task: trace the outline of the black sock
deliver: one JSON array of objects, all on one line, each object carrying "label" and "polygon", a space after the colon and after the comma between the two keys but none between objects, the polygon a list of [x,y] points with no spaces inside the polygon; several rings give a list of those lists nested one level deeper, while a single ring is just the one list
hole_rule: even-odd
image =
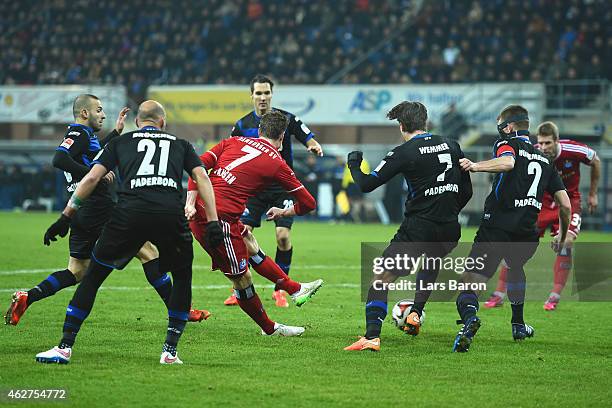
[{"label": "black sock", "polygon": [[180,338],[185,328],[187,322],[187,318],[188,314],[174,312],[169,310],[169,320],[166,339],[163,347],[163,351],[168,351],[174,356],[176,356],[176,349]]},{"label": "black sock", "polygon": [[275,263],[288,275],[290,270],[292,255],[293,248],[288,249],[290,250],[284,251],[277,247],[275,259]]},{"label": "black sock", "polygon": [[67,269],[59,271],[57,271],[51,274],[44,280],[36,286],[28,291],[27,305],[29,305],[44,298],[51,296],[64,288],[75,285],[77,281],[74,275]]},{"label": "black sock", "polygon": [[162,350],[162,352],[168,352],[173,356],[175,357],[176,356],[176,352],[177,346],[175,345],[173,346],[166,343],[164,343]]},{"label": "black sock", "polygon": [[433,290],[423,290],[419,289],[428,287],[428,284],[435,283],[437,279],[439,271],[440,270],[436,269],[431,271],[425,270],[421,270],[417,273],[416,278],[417,290],[415,293],[415,300],[413,305],[411,308],[411,312],[413,311],[417,313],[421,318],[423,311],[424,307],[430,296]]},{"label": "black sock", "polygon": [[370,339],[380,337],[383,322],[387,314],[387,310],[388,290],[376,290],[372,285],[368,292],[368,298],[365,306],[366,328],[365,338]]},{"label": "black sock", "polygon": [[524,269],[520,266],[508,269],[507,282],[507,293],[508,299],[511,303],[512,313],[511,323],[515,324],[524,324],[523,312],[526,289],[526,279]]},{"label": "black sock", "polygon": [[160,271],[159,264],[159,258],[158,258],[142,264],[142,265],[146,278],[156,291],[166,306],[168,307],[171,291],[172,293],[172,281],[169,275]]},{"label": "black sock", "polygon": [[104,281],[112,271],[112,268],[106,266],[99,263],[92,259],[88,269],[81,283],[77,288],[66,310],[66,315],[63,330],[63,336],[59,344],[60,348],[72,347],[82,324],[89,314],[93,307],[98,290]]},{"label": "black sock", "polygon": [[462,321],[465,322],[470,318],[476,315],[479,307],[478,298],[475,292],[471,291],[462,291],[458,296],[456,302],[457,309]]},{"label": "black sock", "polygon": [[524,303],[513,303],[511,304],[512,314],[511,323],[516,324],[524,324],[523,315]]}]

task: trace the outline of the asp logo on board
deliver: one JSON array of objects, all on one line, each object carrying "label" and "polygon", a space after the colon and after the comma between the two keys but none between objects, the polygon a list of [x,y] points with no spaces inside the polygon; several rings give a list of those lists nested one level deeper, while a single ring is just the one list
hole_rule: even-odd
[{"label": "asp logo on board", "polygon": [[351,112],[357,111],[358,112],[377,112],[382,110],[391,100],[392,96],[389,90],[381,89],[383,90],[360,90],[354,97],[349,110]]}]

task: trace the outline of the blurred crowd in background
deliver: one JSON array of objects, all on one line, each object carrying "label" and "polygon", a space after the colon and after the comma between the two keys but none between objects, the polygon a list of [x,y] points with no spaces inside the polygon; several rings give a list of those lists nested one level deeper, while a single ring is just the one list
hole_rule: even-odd
[{"label": "blurred crowd in background", "polygon": [[[124,84],[136,103],[145,97],[147,86],[153,84],[245,84],[257,72],[266,72],[283,84],[321,84],[364,54],[369,55],[366,61],[340,79],[340,83],[436,83],[515,80],[526,81],[612,78],[612,10],[609,0],[445,0],[423,1],[417,17],[407,22],[407,15],[415,8],[416,0],[339,0],[332,2],[297,0],[174,0],[144,0],[91,2],[86,0],[14,1],[2,0],[0,19],[0,84]],[[369,52],[384,40],[395,38],[374,52]]]}]

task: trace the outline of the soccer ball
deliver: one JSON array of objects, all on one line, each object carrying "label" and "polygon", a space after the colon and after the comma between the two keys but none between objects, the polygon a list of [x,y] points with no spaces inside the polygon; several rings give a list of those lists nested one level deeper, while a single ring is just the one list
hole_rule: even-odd
[{"label": "soccer ball", "polygon": [[[405,299],[397,302],[394,306],[392,310],[392,318],[397,328],[403,331],[405,326],[405,320],[410,312],[411,307],[414,303],[414,301],[410,299]],[[421,324],[423,324],[425,317],[425,313],[424,309],[421,318]]]}]

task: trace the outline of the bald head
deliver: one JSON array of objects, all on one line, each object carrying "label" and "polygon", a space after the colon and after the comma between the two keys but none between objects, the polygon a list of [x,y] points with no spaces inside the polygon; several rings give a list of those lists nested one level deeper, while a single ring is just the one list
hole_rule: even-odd
[{"label": "bald head", "polygon": [[73,115],[74,119],[78,119],[80,117],[83,110],[91,111],[91,110],[95,109],[96,101],[99,101],[99,98],[94,95],[88,94],[79,94],[75,99],[73,105]]},{"label": "bald head", "polygon": [[148,122],[151,123],[156,123],[159,128],[163,122],[165,124],[166,114],[165,110],[160,103],[154,100],[147,100],[140,104],[137,115],[137,119],[138,123]]}]

